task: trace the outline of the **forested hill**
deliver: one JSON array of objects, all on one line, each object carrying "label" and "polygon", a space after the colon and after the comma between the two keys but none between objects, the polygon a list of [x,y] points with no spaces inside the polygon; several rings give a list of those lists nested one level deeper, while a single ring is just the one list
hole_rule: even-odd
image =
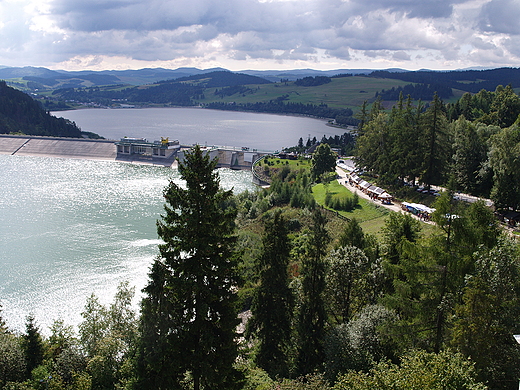
[{"label": "forested hill", "polygon": [[446,72],[436,71],[391,72],[384,70],[379,70],[371,73],[366,77],[374,77],[388,79],[395,79],[413,83],[418,83],[428,85],[436,85],[443,89],[452,88],[472,93],[476,93],[483,89],[490,91],[494,91],[498,85],[510,85],[514,88],[520,87],[520,68],[497,68],[499,69],[481,70],[464,70]]},{"label": "forested hill", "polygon": [[39,103],[26,94],[8,86],[4,81],[0,81],[0,133],[4,134],[15,133],[22,133],[28,135],[50,136],[71,137],[82,137],[82,132],[75,124],[63,118],[56,118],[43,109]]},{"label": "forested hill", "polygon": [[207,88],[222,87],[229,87],[247,85],[255,84],[255,85],[272,83],[271,82],[263,78],[240,73],[234,73],[227,71],[215,71],[199,75],[195,75],[176,79],[175,82],[197,81],[197,84]]},{"label": "forested hill", "polygon": [[196,104],[196,101],[203,99],[207,88],[219,88],[231,88],[242,87],[251,84],[257,85],[270,84],[271,82],[259,77],[225,71],[215,71],[204,74],[185,77],[173,80],[165,80],[149,85],[123,88],[119,86],[80,88],[74,88],[60,89],[53,92],[53,97],[64,100],[86,103],[94,102],[98,104],[109,105],[114,101],[122,101],[143,104],[167,104],[181,106],[188,106]]}]

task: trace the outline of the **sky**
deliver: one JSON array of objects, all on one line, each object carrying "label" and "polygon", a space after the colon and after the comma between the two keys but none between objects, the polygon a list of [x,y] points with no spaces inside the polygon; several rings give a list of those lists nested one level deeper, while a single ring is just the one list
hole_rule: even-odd
[{"label": "sky", "polygon": [[520,67],[520,0],[0,0],[0,66],[40,66],[52,69],[75,70],[117,70],[161,67],[171,69],[182,67],[195,67],[202,69],[221,67],[234,71],[247,70],[281,70],[310,68],[322,70],[343,69],[461,69],[471,67]]}]

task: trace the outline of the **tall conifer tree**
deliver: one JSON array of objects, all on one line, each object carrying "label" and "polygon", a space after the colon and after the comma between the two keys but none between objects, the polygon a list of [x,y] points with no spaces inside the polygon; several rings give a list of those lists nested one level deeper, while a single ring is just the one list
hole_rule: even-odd
[{"label": "tall conifer tree", "polygon": [[164,243],[159,246],[160,254],[152,266],[149,283],[144,290],[146,295],[142,303],[142,315],[141,324],[142,340],[140,350],[138,388],[168,389],[181,388],[187,377],[192,389],[232,389],[238,384],[237,373],[233,366],[237,355],[237,346],[235,340],[238,321],[235,309],[236,266],[234,224],[237,210],[223,207],[223,203],[232,196],[232,192],[219,189],[220,180],[214,170],[217,160],[211,160],[197,145],[191,152],[186,153],[185,161],[179,163],[179,171],[188,188],[184,189],[172,181],[165,190],[165,215],[157,222],[158,232]]},{"label": "tall conifer tree", "polygon": [[326,313],[324,300],[325,280],[325,256],[330,237],[326,229],[326,218],[319,210],[315,210],[313,217],[313,225],[306,256],[302,262],[302,299],[298,324],[299,346],[297,367],[299,374],[305,375],[321,367],[324,360],[324,345]]},{"label": "tall conifer tree", "polygon": [[288,375],[287,354],[291,333],[291,316],[293,308],[293,295],[289,286],[288,269],[290,254],[290,244],[286,219],[277,210],[271,220],[266,222],[263,240],[263,252],[258,262],[258,268],[260,279],[260,284],[256,290],[252,306],[252,317],[248,325],[248,333],[255,333],[259,342],[258,351],[256,355],[256,364],[268,372],[271,377]]},{"label": "tall conifer tree", "polygon": [[2,305],[0,302],[0,334],[3,333],[7,333],[8,330],[5,322],[2,316],[2,312],[3,308],[2,309]]},{"label": "tall conifer tree", "polygon": [[429,187],[433,184],[441,184],[445,175],[449,158],[451,154],[447,120],[446,118],[444,105],[441,99],[435,94],[430,106],[421,118],[422,122],[422,141],[424,157],[422,170],[421,181]]},{"label": "tall conifer tree", "polygon": [[28,315],[26,323],[26,332],[23,336],[23,344],[26,360],[27,377],[30,377],[32,370],[39,366],[43,361],[43,343],[41,335],[39,330],[36,324],[35,319],[33,315]]}]

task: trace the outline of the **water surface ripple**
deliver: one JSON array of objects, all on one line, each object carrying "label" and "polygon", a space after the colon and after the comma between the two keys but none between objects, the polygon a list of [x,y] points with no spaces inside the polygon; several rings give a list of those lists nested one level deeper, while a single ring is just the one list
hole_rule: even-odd
[{"label": "water surface ripple", "polygon": [[[89,295],[94,292],[104,304],[111,302],[118,284],[127,279],[139,292],[146,283],[148,268],[157,253],[158,238],[155,224],[163,210],[162,191],[170,179],[181,184],[177,169],[109,162],[54,158],[30,157],[0,155],[0,302],[3,306],[3,316],[10,328],[23,332],[26,316],[33,313],[44,334],[55,319],[62,318],[67,324],[76,325],[82,320],[80,314]],[[239,192],[248,189],[254,189],[250,172],[220,169],[222,187]]]}]

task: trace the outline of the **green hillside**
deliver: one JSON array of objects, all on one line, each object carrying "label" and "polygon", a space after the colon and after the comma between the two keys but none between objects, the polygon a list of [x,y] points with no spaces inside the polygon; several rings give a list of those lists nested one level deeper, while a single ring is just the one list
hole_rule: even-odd
[{"label": "green hillside", "polygon": [[239,93],[223,97],[214,93],[214,91],[206,91],[204,95],[206,98],[197,100],[198,103],[205,104],[215,102],[227,102],[244,103],[267,102],[281,98],[286,102],[320,105],[325,104],[332,108],[349,108],[354,109],[358,107],[366,100],[370,101],[375,98],[376,92],[386,89],[406,85],[403,81],[392,79],[369,78],[361,76],[332,78],[330,83],[318,86],[309,87],[297,86],[294,81],[259,85],[249,85],[249,91],[243,93]]},{"label": "green hillside", "polygon": [[26,94],[9,86],[4,82],[0,81],[0,134],[20,133],[28,135],[51,136],[70,137],[81,138],[83,134],[76,124],[64,118],[56,118],[43,109],[39,103]]},{"label": "green hillside", "polygon": [[[185,106],[200,105],[218,109],[226,109],[321,116],[329,118],[346,117],[351,118],[342,124],[355,124],[351,116],[366,101],[370,104],[380,98],[384,108],[391,108],[402,94],[405,98],[409,96],[415,101],[431,102],[435,93],[445,102],[454,103],[466,92],[475,93],[481,90],[494,91],[498,85],[520,88],[520,69],[505,68],[481,71],[462,71],[440,72],[428,71],[406,72],[375,71],[369,74],[354,75],[346,73],[334,76],[306,76],[295,80],[283,79],[277,82],[272,82],[264,78],[244,73],[236,73],[220,69],[204,73],[198,73],[139,86],[117,84],[84,86],[86,82],[109,82],[114,79],[114,75],[92,74],[82,75],[84,81],[82,85],[58,84],[62,88],[37,91],[45,107],[50,111],[58,107],[91,105],[110,106],[129,104],[141,106]],[[25,76],[23,82],[29,77],[35,82],[45,78],[34,76]],[[44,75],[47,79],[60,80],[59,76]],[[20,80],[13,81],[15,88],[22,84]]]}]

